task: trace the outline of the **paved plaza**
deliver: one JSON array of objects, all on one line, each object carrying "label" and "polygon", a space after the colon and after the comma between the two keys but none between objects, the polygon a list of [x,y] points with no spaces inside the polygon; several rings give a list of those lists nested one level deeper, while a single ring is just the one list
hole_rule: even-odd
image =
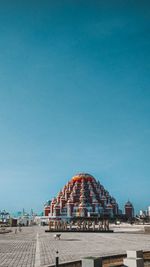
[{"label": "paved plaza", "polygon": [[7,267],[7,266],[20,267],[40,267],[38,266],[45,267],[54,264],[57,249],[59,252],[59,256],[60,262],[66,262],[80,259],[86,256],[101,256],[114,254],[123,253],[127,250],[133,249],[137,249],[150,250],[150,236],[139,232],[140,227],[129,226],[125,227],[118,227],[114,228],[115,232],[113,233],[62,233],[60,240],[54,240],[54,233],[45,233],[45,229],[48,227],[35,226],[33,227],[26,227],[22,228],[22,232],[18,232],[15,235],[15,229],[13,229],[13,232],[6,234],[0,234],[0,266]]}]

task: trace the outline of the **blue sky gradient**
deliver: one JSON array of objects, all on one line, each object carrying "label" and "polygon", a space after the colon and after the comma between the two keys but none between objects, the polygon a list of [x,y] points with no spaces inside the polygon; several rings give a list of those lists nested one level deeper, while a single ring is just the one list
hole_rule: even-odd
[{"label": "blue sky gradient", "polygon": [[37,211],[42,210],[44,202],[56,195],[59,189],[75,174],[79,172],[89,172],[99,180],[117,200],[121,208],[128,199],[135,205],[136,210],[146,208],[150,203],[149,193],[150,183],[150,54],[150,1],[121,1],[117,0],[81,1],[70,0],[18,1],[0,1],[0,160],[0,209],[4,208],[10,211],[32,208]]}]

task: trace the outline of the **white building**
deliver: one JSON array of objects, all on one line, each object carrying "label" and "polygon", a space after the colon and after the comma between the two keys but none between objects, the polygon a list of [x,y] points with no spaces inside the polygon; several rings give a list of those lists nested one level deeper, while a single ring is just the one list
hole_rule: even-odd
[{"label": "white building", "polygon": [[148,215],[150,218],[150,206],[148,206]]}]

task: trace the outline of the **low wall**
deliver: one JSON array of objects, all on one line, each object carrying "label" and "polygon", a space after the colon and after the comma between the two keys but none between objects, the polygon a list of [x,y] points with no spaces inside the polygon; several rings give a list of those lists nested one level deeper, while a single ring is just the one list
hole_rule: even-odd
[{"label": "low wall", "polygon": [[[59,263],[59,267],[81,267],[82,263],[82,261],[80,260],[76,261],[63,263]],[[50,265],[47,267],[55,267],[55,265]]]},{"label": "low wall", "polygon": [[150,235],[150,226],[145,226],[144,228],[144,232],[147,233],[149,233]]},{"label": "low wall", "polygon": [[[119,267],[119,266],[123,265],[123,259],[126,258],[127,254],[116,254],[118,255],[114,255],[106,256],[102,257],[102,266],[104,267],[115,266]],[[83,261],[79,260],[77,261],[62,263],[59,264],[59,267],[82,267],[82,262]],[[143,254],[144,261],[150,261],[150,251],[144,251]],[[55,265],[50,265],[47,267],[55,267]]]}]

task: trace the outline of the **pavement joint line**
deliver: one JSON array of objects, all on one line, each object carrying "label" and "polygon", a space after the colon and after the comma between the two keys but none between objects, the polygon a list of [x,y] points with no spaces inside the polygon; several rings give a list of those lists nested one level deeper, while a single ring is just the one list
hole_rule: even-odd
[{"label": "pavement joint line", "polygon": [[36,240],[36,245],[35,260],[35,265],[33,266],[37,267],[40,267],[41,266],[40,261],[40,252],[39,237],[39,233],[37,233]]}]

